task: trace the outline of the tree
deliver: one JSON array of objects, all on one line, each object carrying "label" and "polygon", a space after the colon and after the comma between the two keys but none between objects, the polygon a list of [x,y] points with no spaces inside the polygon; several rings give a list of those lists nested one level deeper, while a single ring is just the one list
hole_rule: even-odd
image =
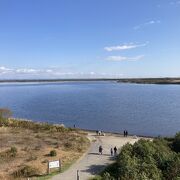
[{"label": "tree", "polygon": [[176,155],[176,153],[172,156],[173,157],[166,162],[166,166],[164,170],[164,175],[167,180],[172,180],[172,179],[174,180],[179,178],[180,176],[180,155],[178,152]]},{"label": "tree", "polygon": [[8,117],[9,119],[12,115],[12,113],[9,109],[1,108],[0,108],[0,126],[7,126],[8,124]]},{"label": "tree", "polygon": [[175,137],[172,144],[173,150],[176,152],[180,152],[180,132],[178,132]]}]

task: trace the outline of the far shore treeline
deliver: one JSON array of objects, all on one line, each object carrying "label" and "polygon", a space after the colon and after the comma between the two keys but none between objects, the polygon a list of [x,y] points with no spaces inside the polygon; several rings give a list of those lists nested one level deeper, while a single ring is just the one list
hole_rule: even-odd
[{"label": "far shore treeline", "polygon": [[85,78],[77,79],[78,78],[60,79],[0,79],[0,83],[32,83],[49,82],[67,82],[89,81],[115,81],[121,83],[129,83],[146,84],[180,84],[180,77],[174,77],[172,78],[166,77],[162,78],[87,78],[89,79]]}]

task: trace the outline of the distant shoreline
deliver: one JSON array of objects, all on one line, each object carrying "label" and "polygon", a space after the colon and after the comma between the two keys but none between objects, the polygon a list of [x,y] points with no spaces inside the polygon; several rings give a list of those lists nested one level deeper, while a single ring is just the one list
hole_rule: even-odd
[{"label": "distant shoreline", "polygon": [[82,82],[103,81],[114,81],[118,83],[127,83],[144,84],[163,84],[161,85],[170,84],[179,85],[180,83],[180,78],[178,77],[174,78],[100,78],[82,79],[8,79],[0,80],[0,84],[5,83],[48,83],[71,82]]},{"label": "distant shoreline", "polygon": [[131,78],[127,79],[121,79],[117,80],[117,82],[122,83],[129,83],[144,84],[163,84],[161,85],[165,84],[163,85],[168,84],[178,84],[176,85],[180,84],[180,78]]}]

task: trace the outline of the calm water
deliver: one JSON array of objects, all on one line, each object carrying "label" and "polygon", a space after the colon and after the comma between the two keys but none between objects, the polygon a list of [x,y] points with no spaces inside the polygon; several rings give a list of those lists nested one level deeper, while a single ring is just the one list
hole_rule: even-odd
[{"label": "calm water", "polygon": [[122,84],[114,82],[65,82],[67,83],[47,84],[0,84],[0,107],[9,107],[13,112],[15,117],[23,118],[41,121],[47,121],[55,123],[63,123],[67,126],[73,126],[74,124],[81,128],[92,129],[96,130],[96,129],[108,131],[121,132],[126,128],[131,134],[146,135],[151,135],[155,136],[160,135],[173,135],[178,131],[180,131],[180,85],[146,85],[126,84]]}]

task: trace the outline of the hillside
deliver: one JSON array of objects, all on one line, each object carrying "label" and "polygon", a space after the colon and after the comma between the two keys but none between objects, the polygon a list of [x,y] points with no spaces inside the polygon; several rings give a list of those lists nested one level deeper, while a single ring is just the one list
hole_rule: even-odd
[{"label": "hillside", "polygon": [[15,179],[31,177],[36,176],[45,176],[47,173],[47,164],[48,160],[57,160],[61,159],[62,165],[62,170],[65,169],[82,155],[86,151],[89,146],[89,141],[86,137],[86,134],[80,131],[75,129],[71,129],[56,125],[52,125],[45,123],[37,123],[30,121],[24,121],[2,118],[1,116],[0,121],[0,179]]}]

